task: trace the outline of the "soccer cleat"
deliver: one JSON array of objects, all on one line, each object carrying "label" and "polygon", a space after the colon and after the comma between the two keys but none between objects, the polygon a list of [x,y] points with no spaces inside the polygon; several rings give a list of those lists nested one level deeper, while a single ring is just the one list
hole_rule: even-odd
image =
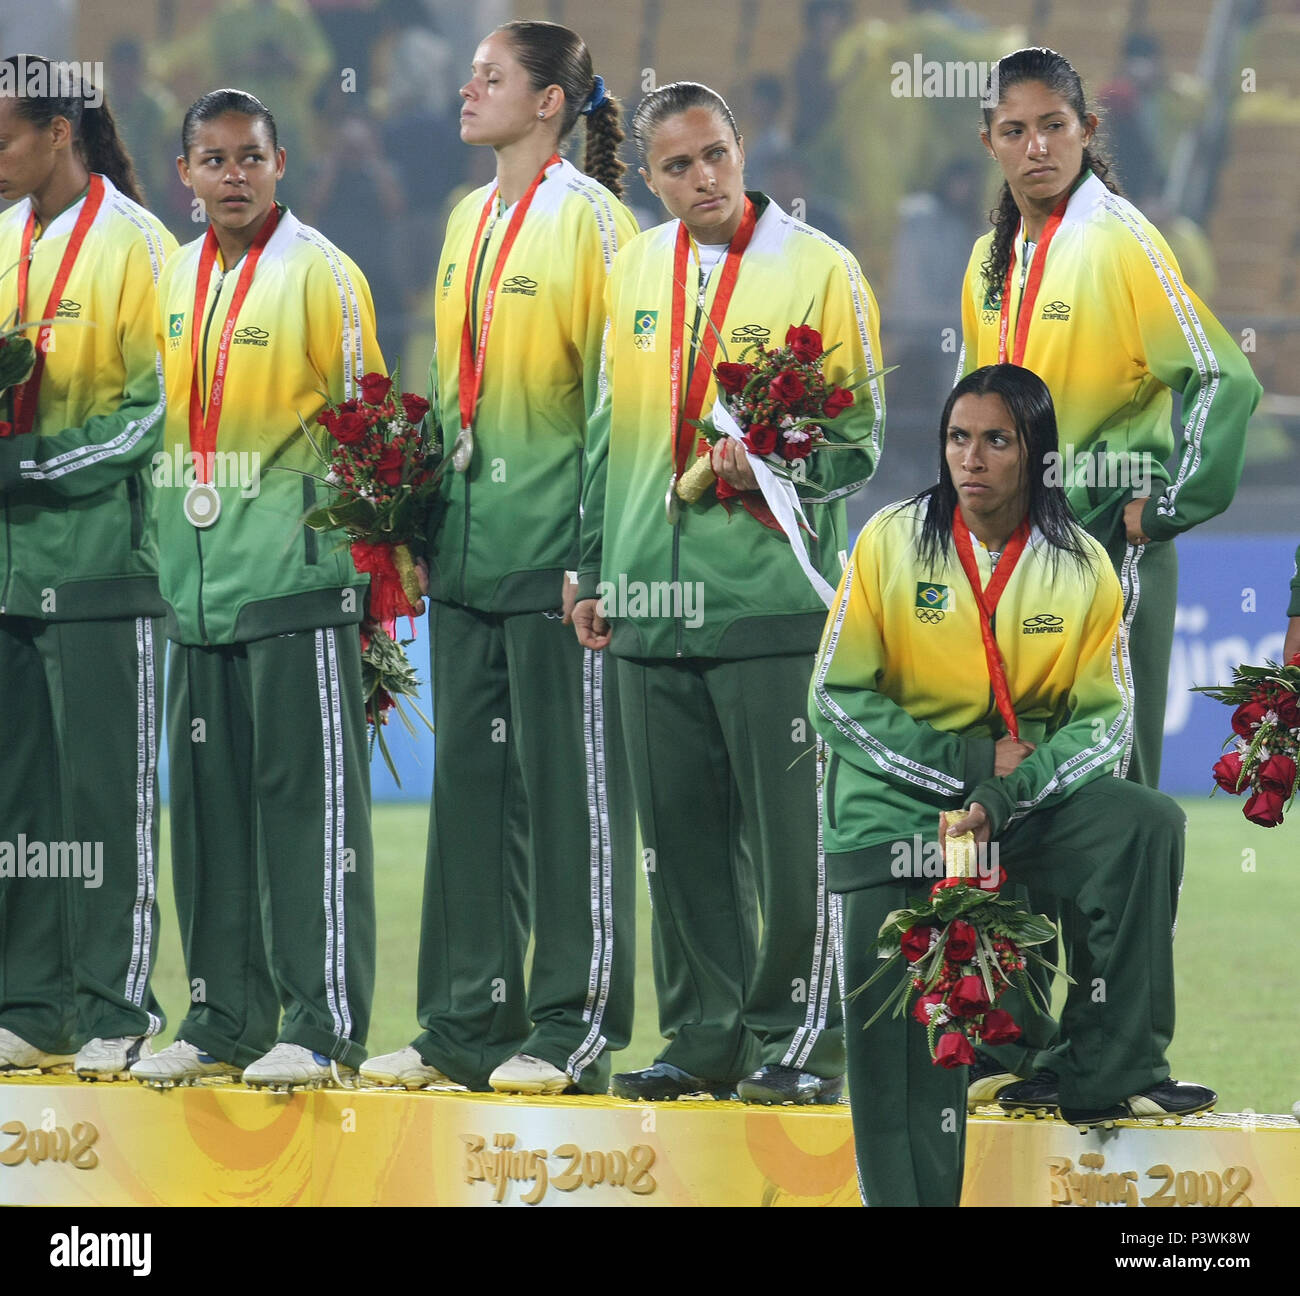
[{"label": "soccer cleat", "polygon": [[425,1063],[416,1049],[410,1045],[394,1052],[368,1059],[361,1066],[358,1073],[361,1079],[373,1084],[386,1087],[401,1087],[411,1091],[426,1087],[448,1087],[460,1089],[464,1088],[434,1066]]},{"label": "soccer cleat", "polygon": [[1021,1080],[1016,1074],[1006,1070],[1004,1065],[977,1048],[974,1062],[968,1069],[967,1111],[973,1114],[979,1106],[996,1103],[1005,1089]]},{"label": "soccer cleat", "polygon": [[1030,1116],[1037,1118],[1050,1118],[1057,1113],[1059,1106],[1059,1079],[1054,1073],[1041,1069],[1027,1079],[1019,1080],[1002,1088],[996,1100],[1004,1113],[1014,1117]]},{"label": "soccer cleat", "polygon": [[179,1086],[193,1085],[203,1080],[237,1078],[241,1073],[240,1068],[222,1061],[183,1040],[178,1040],[156,1053],[147,1054],[129,1068],[131,1078],[150,1087],[164,1089]]},{"label": "soccer cleat", "polygon": [[74,1055],[49,1054],[7,1029],[0,1028],[0,1073],[13,1072],[40,1072],[51,1073],[66,1072],[74,1059]]},{"label": "soccer cleat", "polygon": [[146,1036],[123,1037],[95,1038],[84,1044],[77,1054],[73,1067],[74,1073],[81,1079],[89,1081],[127,1079],[135,1062],[153,1057],[152,1049]]},{"label": "soccer cleat", "polygon": [[833,1105],[840,1101],[843,1089],[843,1077],[822,1077],[787,1066],[776,1064],[767,1064],[738,1082],[736,1088],[739,1099],[744,1102],[765,1105]]},{"label": "soccer cleat", "polygon": [[616,1097],[631,1101],[672,1101],[682,1097],[709,1097],[721,1101],[735,1099],[734,1086],[729,1082],[719,1082],[694,1076],[668,1063],[662,1061],[639,1071],[614,1075],[611,1082],[611,1093]]},{"label": "soccer cleat", "polygon": [[243,1070],[243,1082],[251,1087],[288,1093],[297,1088],[316,1089],[336,1082],[342,1087],[347,1087],[344,1076],[355,1075],[351,1068],[343,1067],[324,1055],[297,1044],[280,1042],[261,1058]]},{"label": "soccer cleat", "polygon": [[520,1053],[508,1059],[496,1068],[489,1077],[489,1085],[495,1092],[537,1095],[552,1095],[571,1091],[577,1091],[570,1076],[543,1059],[531,1055]]},{"label": "soccer cleat", "polygon": [[1060,1113],[1063,1119],[1082,1130],[1090,1128],[1110,1128],[1119,1120],[1150,1120],[1178,1124],[1184,1117],[1213,1109],[1218,1095],[1208,1087],[1167,1079],[1111,1107],[1093,1110],[1061,1108]]}]

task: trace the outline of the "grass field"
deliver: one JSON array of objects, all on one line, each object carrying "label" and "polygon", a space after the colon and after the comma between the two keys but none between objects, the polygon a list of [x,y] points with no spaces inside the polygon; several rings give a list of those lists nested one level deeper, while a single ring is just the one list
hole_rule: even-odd
[{"label": "grass field", "polygon": [[[1263,830],[1244,821],[1235,798],[1181,800],[1188,817],[1188,852],[1176,943],[1178,1026],[1170,1056],[1174,1077],[1215,1086],[1221,1097],[1219,1110],[1288,1113],[1300,1098],[1300,1050],[1296,1042],[1295,990],[1287,958],[1295,947],[1294,925],[1300,917],[1300,814],[1279,829]],[[386,803],[375,806],[374,831],[377,850],[378,970],[369,1048],[376,1055],[407,1044],[416,1032],[415,978],[427,813],[419,804]],[[162,937],[154,984],[170,1020],[164,1043],[184,1012],[188,998],[171,890],[169,845],[165,820],[161,880]],[[643,886],[639,889],[636,1029],[629,1048],[615,1058],[615,1071],[648,1065],[660,1048],[649,952],[649,907]]]}]

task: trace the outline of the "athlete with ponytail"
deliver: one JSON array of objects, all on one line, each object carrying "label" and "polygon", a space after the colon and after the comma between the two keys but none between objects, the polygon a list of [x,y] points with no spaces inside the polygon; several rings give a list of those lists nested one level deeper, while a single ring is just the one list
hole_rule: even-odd
[{"label": "athlete with ponytail", "polygon": [[162,641],[150,462],[161,445],[163,398],[155,339],[156,282],[176,241],[142,205],[136,178],[108,106],[90,85],[61,83],[58,66],[34,55],[4,61],[15,94],[0,96],[0,197],[15,204],[0,216],[0,323],[54,321],[26,334],[36,345],[36,364],[26,381],[0,397],[0,690],[5,715],[0,754],[0,1071],[68,1069],[88,1078],[115,1078],[143,1055],[164,1019],[149,986],[156,947],[157,741]]},{"label": "athlete with ponytail", "polygon": [[[984,106],[983,144],[1005,177],[992,230],[973,248],[963,289],[963,373],[1007,360],[1035,372],[1049,387],[1057,414],[1061,451],[1044,467],[1063,488],[1075,518],[1106,550],[1121,583],[1135,721],[1114,774],[1153,788],[1158,784],[1177,591],[1176,536],[1223,511],[1231,501],[1243,467],[1245,427],[1262,391],[1238,345],[1185,283],[1164,237],[1116,188],[1096,139],[1098,118],[1088,110],[1078,74],[1065,58],[1050,49],[1027,48],[1001,58],[992,74],[997,100]],[[1057,1043],[1049,1053],[1025,1047],[1043,1022],[1032,1015],[1022,1043],[998,1050],[1006,1069],[981,1054],[972,1072],[971,1103],[997,1098],[1010,1111],[1049,1112],[1057,1107],[1059,1087],[1053,1057],[1069,1046]],[[1174,392],[1181,397],[1182,442],[1176,446],[1171,417]],[[1032,1077],[1014,1085],[1012,1071]]]},{"label": "athlete with ponytail", "polygon": [[[597,401],[605,320],[605,282],[617,250],[637,229],[620,198],[620,113],[577,34],[549,22],[513,22],[490,33],[478,47],[462,96],[461,139],[496,152],[496,179],[467,196],[451,213],[437,273],[437,349],[431,377],[434,412],[455,462],[430,536],[431,664],[437,737],[419,969],[418,1012],[423,1032],[412,1045],[363,1065],[363,1078],[408,1087],[449,1083],[514,1092],[606,1091],[610,1052],[627,1046],[632,1022],[634,834],[610,679],[598,654],[580,648],[569,629],[587,420]],[[585,175],[558,153],[580,119],[586,124]],[[523,968],[530,926],[536,943],[526,996]]]}]

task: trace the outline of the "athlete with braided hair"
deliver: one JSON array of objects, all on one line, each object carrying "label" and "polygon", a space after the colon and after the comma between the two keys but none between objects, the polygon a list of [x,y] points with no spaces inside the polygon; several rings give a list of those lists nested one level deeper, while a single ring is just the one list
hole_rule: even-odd
[{"label": "athlete with braided hair", "polygon": [[[575,32],[546,22],[513,22],[490,33],[476,50],[471,78],[462,89],[461,138],[496,152],[496,180],[465,197],[450,217],[437,274],[437,350],[431,376],[433,412],[455,461],[430,530],[431,665],[437,739],[419,965],[418,1014],[423,1031],[410,1046],[364,1064],[364,1079],[411,1088],[454,1081],[471,1088],[530,1093],[607,1090],[610,1053],[626,1046],[632,1025],[633,822],[609,674],[599,654],[582,650],[569,629],[587,422],[597,400],[605,322],[605,281],[618,248],[636,233],[635,221],[620,201],[620,111]],[[586,121],[585,175],[558,153],[579,120]],[[531,977],[525,992],[524,958],[531,926],[535,944]]]}]

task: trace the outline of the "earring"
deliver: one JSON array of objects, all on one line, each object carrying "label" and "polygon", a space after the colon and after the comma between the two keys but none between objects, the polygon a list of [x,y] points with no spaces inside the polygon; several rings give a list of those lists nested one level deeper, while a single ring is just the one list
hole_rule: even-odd
[{"label": "earring", "polygon": [[545,120],[545,115],[544,111],[538,111],[538,120]]}]

